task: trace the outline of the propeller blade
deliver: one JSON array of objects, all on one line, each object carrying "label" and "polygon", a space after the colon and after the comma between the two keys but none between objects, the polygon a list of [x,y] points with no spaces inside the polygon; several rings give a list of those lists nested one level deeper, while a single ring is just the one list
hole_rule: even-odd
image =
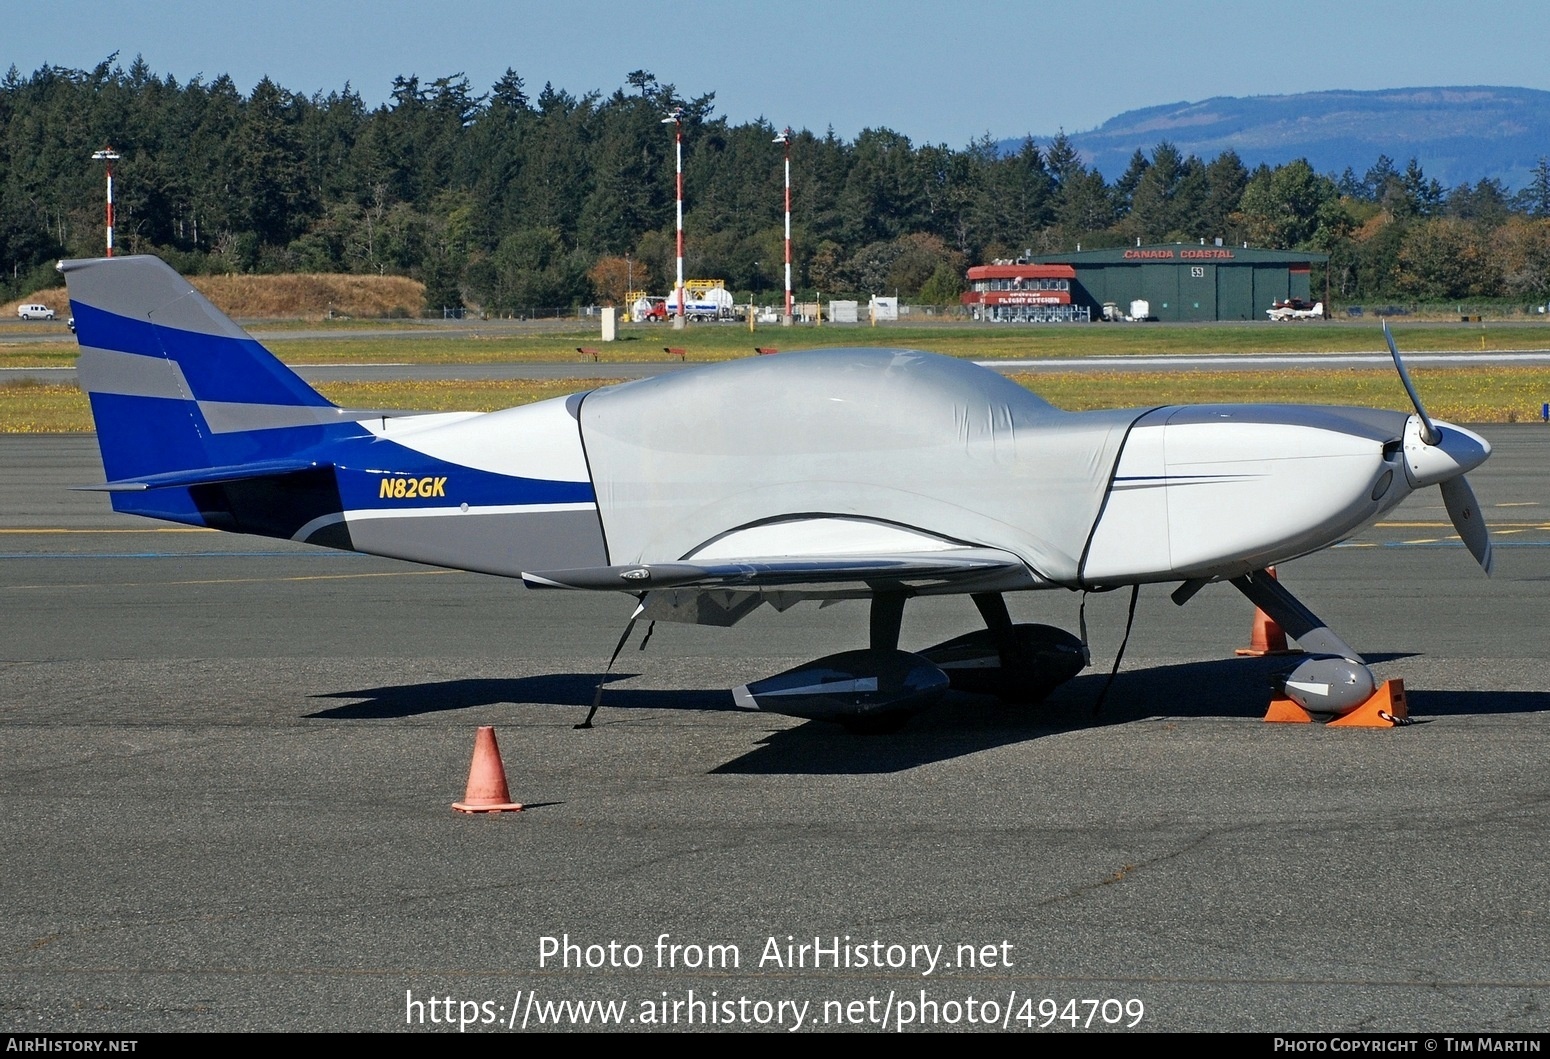
[{"label": "propeller blade", "polygon": [[1385,319],[1382,324],[1384,336],[1403,384],[1423,425],[1422,440],[1428,445],[1436,445],[1442,436],[1430,419],[1409,376]]},{"label": "propeller blade", "polygon": [[[1461,465],[1452,475],[1439,483],[1444,502],[1454,527],[1470,552],[1488,575],[1492,573],[1494,559],[1489,533],[1472,489],[1463,475]],[[1415,409],[1420,423],[1419,438],[1429,449],[1413,451],[1412,464],[1423,453],[1443,453],[1456,457],[1465,451],[1454,445],[1440,450],[1436,448],[1443,439],[1442,434],[1431,421],[1409,376],[1386,320],[1382,324],[1383,333],[1398,373]],[[1478,465],[1490,451],[1485,447],[1477,459],[1463,466]],[[1415,485],[1418,475],[1411,474],[1411,480]],[[1420,461],[1422,465],[1432,462],[1428,459]]]},{"label": "propeller blade", "polygon": [[1472,489],[1463,474],[1439,483],[1443,498],[1453,525],[1469,550],[1489,576],[1493,572],[1493,552],[1488,530]]}]

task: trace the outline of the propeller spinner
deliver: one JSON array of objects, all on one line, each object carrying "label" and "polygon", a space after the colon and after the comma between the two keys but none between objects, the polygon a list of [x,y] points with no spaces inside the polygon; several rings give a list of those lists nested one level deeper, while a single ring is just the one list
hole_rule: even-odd
[{"label": "propeller spinner", "polygon": [[1474,493],[1464,474],[1482,463],[1490,454],[1490,445],[1472,432],[1455,427],[1442,430],[1430,419],[1410,378],[1386,321],[1383,321],[1383,332],[1397,370],[1416,412],[1404,440],[1407,474],[1413,487],[1438,484],[1452,524],[1471,553],[1489,576],[1494,560],[1489,534]]}]

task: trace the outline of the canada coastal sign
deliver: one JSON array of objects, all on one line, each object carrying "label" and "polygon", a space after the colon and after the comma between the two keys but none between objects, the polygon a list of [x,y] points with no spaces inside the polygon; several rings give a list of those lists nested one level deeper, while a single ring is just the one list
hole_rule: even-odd
[{"label": "canada coastal sign", "polygon": [[1211,260],[1234,259],[1234,254],[1231,249],[1213,247],[1201,248],[1139,248],[1126,250],[1122,256],[1127,260]]}]

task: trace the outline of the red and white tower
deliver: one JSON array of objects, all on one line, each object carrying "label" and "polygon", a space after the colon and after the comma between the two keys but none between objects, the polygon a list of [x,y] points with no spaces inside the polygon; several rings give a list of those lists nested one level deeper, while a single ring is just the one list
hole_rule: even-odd
[{"label": "red and white tower", "polygon": [[92,159],[106,162],[106,256],[112,258],[114,249],[114,204],[113,181],[113,163],[121,157],[110,145],[93,153]]},{"label": "red and white tower", "polygon": [[785,296],[783,322],[787,326],[791,325],[793,312],[792,286],[791,223],[791,180],[790,151],[791,131],[788,126],[781,134],[772,141],[783,145],[784,153],[784,266]]},{"label": "red and white tower", "polygon": [[676,218],[676,272],[677,312],[673,323],[674,329],[683,329],[685,316],[683,204],[682,143],[682,107],[675,108],[662,120],[663,124],[672,123],[675,127]]}]

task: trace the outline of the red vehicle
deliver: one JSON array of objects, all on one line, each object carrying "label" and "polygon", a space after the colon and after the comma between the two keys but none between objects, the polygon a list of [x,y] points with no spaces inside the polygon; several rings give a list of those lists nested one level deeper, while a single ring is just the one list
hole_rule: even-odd
[{"label": "red vehicle", "polygon": [[653,322],[665,321],[667,317],[666,298],[643,295],[635,300],[631,307],[631,319],[636,321]]}]

